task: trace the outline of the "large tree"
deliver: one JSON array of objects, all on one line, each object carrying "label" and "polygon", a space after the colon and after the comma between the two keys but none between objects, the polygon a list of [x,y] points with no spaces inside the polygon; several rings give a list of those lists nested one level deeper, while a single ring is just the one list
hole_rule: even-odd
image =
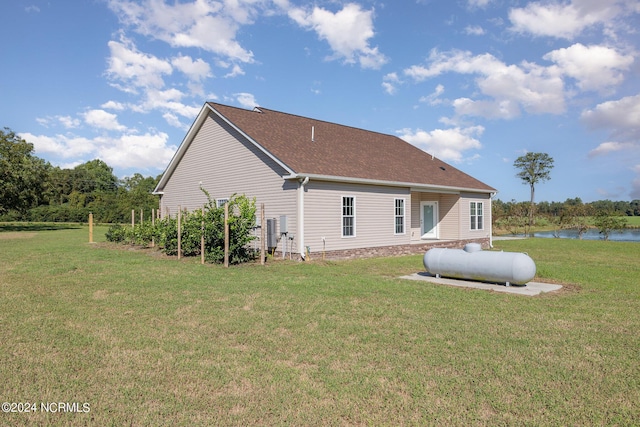
[{"label": "large tree", "polygon": [[50,165],[43,160],[33,155],[34,148],[32,144],[25,141],[8,128],[4,128],[4,131],[0,130],[0,214],[13,210],[24,212],[30,208],[37,205],[43,198],[44,187]]},{"label": "large tree", "polygon": [[533,222],[535,207],[535,185],[550,179],[550,172],[554,165],[554,159],[545,153],[536,153],[530,152],[517,158],[514,163],[514,167],[520,171],[516,174],[522,181],[530,186],[530,199],[529,222],[529,226],[532,226]]}]

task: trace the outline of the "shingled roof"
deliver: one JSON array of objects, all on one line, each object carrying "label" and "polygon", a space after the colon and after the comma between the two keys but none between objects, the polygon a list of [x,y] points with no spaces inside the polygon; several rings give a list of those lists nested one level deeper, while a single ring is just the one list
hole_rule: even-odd
[{"label": "shingled roof", "polygon": [[260,107],[250,110],[209,102],[209,106],[283,164],[298,175],[348,178],[356,180],[398,183],[491,192],[495,189],[395,136],[365,130],[281,112]]}]

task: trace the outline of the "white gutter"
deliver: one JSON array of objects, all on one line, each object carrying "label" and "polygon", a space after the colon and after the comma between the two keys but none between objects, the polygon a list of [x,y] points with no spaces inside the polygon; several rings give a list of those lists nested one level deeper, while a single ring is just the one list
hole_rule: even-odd
[{"label": "white gutter", "polygon": [[458,187],[406,182],[396,181],[377,180],[373,179],[347,177],[311,174],[302,174],[295,173],[283,176],[283,179],[288,180],[308,178],[321,181],[329,181],[347,183],[388,186],[397,187],[410,187],[410,191],[436,191],[441,193],[458,194],[461,192],[467,192],[489,194],[495,193],[495,191],[485,190],[474,188]]},{"label": "white gutter", "polygon": [[306,260],[306,249],[304,239],[305,228],[304,227],[304,198],[305,186],[309,181],[310,178],[307,176],[299,180],[298,195],[298,232],[299,252],[302,260]]}]

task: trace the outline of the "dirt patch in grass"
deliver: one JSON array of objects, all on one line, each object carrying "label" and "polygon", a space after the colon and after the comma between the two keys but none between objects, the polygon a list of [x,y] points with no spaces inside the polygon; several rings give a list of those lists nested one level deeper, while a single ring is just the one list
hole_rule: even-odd
[{"label": "dirt patch in grass", "polygon": [[[583,291],[580,285],[567,283],[554,282],[552,283],[561,284],[562,288],[554,292],[560,295],[573,294]],[[551,282],[547,280],[547,282],[551,283]]]},{"label": "dirt patch in grass", "polygon": [[545,278],[538,281],[544,283],[561,285],[563,287],[555,291],[549,293],[549,294],[560,295],[574,294],[582,291],[582,287],[577,284],[567,283],[562,281]]}]

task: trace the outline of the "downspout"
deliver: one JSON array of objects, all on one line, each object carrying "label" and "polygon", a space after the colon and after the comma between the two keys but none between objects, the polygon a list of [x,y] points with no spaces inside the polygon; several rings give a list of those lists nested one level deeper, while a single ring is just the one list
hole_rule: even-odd
[{"label": "downspout", "polygon": [[304,227],[304,199],[305,185],[310,181],[308,176],[299,181],[298,196],[298,231],[299,253],[302,260],[306,260],[306,251],[304,237],[305,228]]}]

